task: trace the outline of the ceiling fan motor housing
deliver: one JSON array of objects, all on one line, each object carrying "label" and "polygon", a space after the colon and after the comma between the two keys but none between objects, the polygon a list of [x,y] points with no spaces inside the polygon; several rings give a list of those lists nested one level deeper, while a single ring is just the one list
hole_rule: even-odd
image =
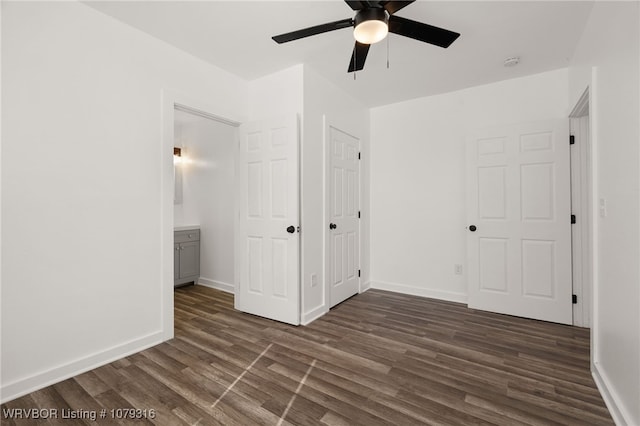
[{"label": "ceiling fan motor housing", "polygon": [[388,24],[388,16],[386,11],[382,8],[363,8],[356,13],[354,20],[354,24],[356,27],[363,22],[373,20],[382,21],[386,24]]},{"label": "ceiling fan motor housing", "polygon": [[371,44],[376,43],[385,37],[388,31],[388,15],[384,8],[363,8],[356,13],[354,20],[354,36],[360,43]]}]

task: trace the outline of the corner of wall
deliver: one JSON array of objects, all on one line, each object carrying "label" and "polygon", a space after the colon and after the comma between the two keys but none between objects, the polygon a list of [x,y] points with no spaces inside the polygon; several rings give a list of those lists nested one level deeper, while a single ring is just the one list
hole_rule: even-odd
[{"label": "corner of wall", "polygon": [[276,116],[292,114],[301,114],[303,110],[303,74],[304,70],[303,65],[299,64],[251,81],[248,84],[248,119],[252,121],[262,120]]},{"label": "corner of wall", "polygon": [[306,312],[301,315],[301,325],[305,326],[326,314],[329,310],[325,304],[323,304]]},{"label": "corner of wall", "polygon": [[[342,89],[325,78],[312,68],[304,64],[303,69],[303,132],[301,152],[302,221],[305,232],[302,237],[303,248],[302,261],[302,324],[306,323],[329,311],[329,302],[326,294],[325,281],[327,275],[325,258],[326,250],[324,221],[326,216],[325,189],[326,170],[325,122],[324,117],[328,114],[350,124],[350,130],[368,144],[368,112],[365,106]],[[368,252],[361,254],[361,268],[369,262],[362,258],[368,256]],[[311,275],[316,275],[318,286],[311,286]],[[363,215],[368,216],[368,211],[363,211]]]}]

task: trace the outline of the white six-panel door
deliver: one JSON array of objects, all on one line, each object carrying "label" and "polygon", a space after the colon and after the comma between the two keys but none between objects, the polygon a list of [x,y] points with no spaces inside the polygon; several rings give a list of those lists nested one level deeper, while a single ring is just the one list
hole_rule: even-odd
[{"label": "white six-panel door", "polygon": [[297,117],[292,116],[276,120],[243,124],[240,128],[240,142],[238,159],[239,189],[238,247],[239,281],[235,296],[235,308],[241,311],[292,324],[299,325],[299,185]]},{"label": "white six-panel door", "polygon": [[469,307],[530,318],[568,324],[572,324],[571,278],[570,176],[568,125],[566,119],[500,128],[476,134],[468,140],[467,152],[468,238]]},{"label": "white six-panel door", "polygon": [[329,249],[328,257],[329,267],[329,298],[331,307],[358,293],[359,289],[359,217],[359,139],[330,124],[325,128],[328,133],[329,177]]}]

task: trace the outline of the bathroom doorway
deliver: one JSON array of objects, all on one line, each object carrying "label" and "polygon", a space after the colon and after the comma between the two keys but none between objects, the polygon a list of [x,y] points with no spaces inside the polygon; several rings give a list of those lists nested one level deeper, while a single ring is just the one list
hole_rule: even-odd
[{"label": "bathroom doorway", "polygon": [[199,240],[199,272],[194,279],[195,283],[233,293],[235,278],[234,266],[235,262],[234,255],[235,167],[236,163],[235,150],[238,138],[238,127],[209,114],[176,104],[174,111],[174,179],[174,228],[177,232],[188,231],[187,235],[197,236]]}]

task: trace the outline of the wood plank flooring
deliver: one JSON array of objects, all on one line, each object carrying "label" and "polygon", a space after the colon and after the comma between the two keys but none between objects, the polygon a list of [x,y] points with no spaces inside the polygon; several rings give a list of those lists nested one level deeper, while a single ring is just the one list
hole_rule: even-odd
[{"label": "wood plank flooring", "polygon": [[[179,288],[175,293],[175,339],[4,404],[1,424],[52,424],[263,425],[559,425],[609,425],[613,423],[589,373],[589,330],[471,310],[459,304],[372,290],[350,299],[307,327],[294,327],[233,311],[233,296],[201,286]],[[6,409],[58,408],[58,418],[42,421],[7,419]],[[155,418],[136,420],[111,417],[111,409],[155,409]],[[82,410],[99,413],[97,419],[62,419],[63,412]],[[98,418],[101,410],[107,409],[105,419]]]}]

